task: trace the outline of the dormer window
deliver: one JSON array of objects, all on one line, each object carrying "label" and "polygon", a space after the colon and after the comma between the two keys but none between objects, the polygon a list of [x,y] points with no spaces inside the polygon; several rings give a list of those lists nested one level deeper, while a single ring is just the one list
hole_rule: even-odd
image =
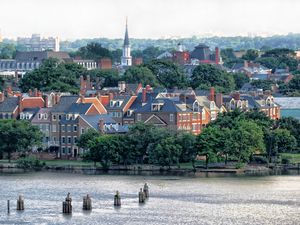
[{"label": "dormer window", "polygon": [[151,111],[160,111],[163,105],[163,103],[153,103],[151,106]]},{"label": "dormer window", "polygon": [[42,118],[42,114],[38,114],[38,119],[41,120]]},{"label": "dormer window", "polygon": [[110,107],[113,107],[115,103],[114,101],[110,101]]}]

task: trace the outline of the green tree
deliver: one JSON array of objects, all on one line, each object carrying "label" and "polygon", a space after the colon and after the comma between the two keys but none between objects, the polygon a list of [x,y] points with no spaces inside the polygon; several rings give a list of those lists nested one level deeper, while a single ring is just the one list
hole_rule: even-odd
[{"label": "green tree", "polygon": [[16,51],[15,45],[14,44],[6,43],[0,43],[0,58],[3,59],[10,59],[14,58]]},{"label": "green tree", "polygon": [[250,80],[248,76],[246,74],[242,73],[236,73],[233,75],[236,87],[238,89],[242,88],[244,84],[248,83]]},{"label": "green tree", "polygon": [[118,85],[118,81],[120,81],[121,77],[120,79],[119,73],[117,70],[113,69],[94,69],[96,70],[92,70],[88,71],[88,73],[91,77],[91,79],[95,81],[97,78],[100,79],[102,88],[103,87],[111,87],[116,86]]},{"label": "green tree", "polygon": [[192,162],[192,165],[195,170],[195,165],[197,154],[197,148],[195,148],[196,136],[190,133],[184,132],[180,132],[182,133],[177,134],[176,140],[179,145],[181,146],[182,150],[180,158],[181,163],[182,162]]},{"label": "green tree", "polygon": [[176,87],[181,88],[187,87],[187,81],[186,77],[183,73],[178,66],[171,62],[160,60],[152,60],[152,61],[144,66],[148,67],[157,78],[162,85],[167,88],[172,88]]},{"label": "green tree", "polygon": [[205,161],[206,167],[206,169],[208,169],[208,165],[211,159],[215,157],[218,151],[217,146],[218,148],[218,143],[220,135],[220,129],[219,129],[216,127],[208,127],[202,130],[204,131],[199,135],[197,136],[195,146],[196,147],[198,151],[198,155],[204,155],[206,158],[206,163]]},{"label": "green tree", "polygon": [[259,54],[258,50],[252,49],[248,49],[245,54],[242,58],[245,60],[254,61],[257,57],[258,59]]},{"label": "green tree", "polygon": [[263,137],[264,137],[263,133],[262,128],[255,123],[251,121],[238,121],[235,126],[231,133],[232,141],[230,144],[230,148],[234,151],[234,155],[238,161],[239,162],[243,161],[244,162],[248,162],[253,153],[258,152],[263,153],[265,150],[264,142]]},{"label": "green tree", "polygon": [[98,162],[102,165],[103,169],[107,170],[112,164],[118,161],[118,156],[119,158],[118,151],[118,147],[119,145],[118,140],[118,136],[110,135],[103,135],[94,139],[91,143],[90,149],[90,153],[89,157],[93,159],[94,162]]},{"label": "green tree", "polygon": [[159,82],[156,77],[152,72],[151,70],[144,66],[133,66],[126,70],[124,77],[124,80],[129,83],[143,83],[141,84],[146,85],[148,84],[154,87],[160,86]]},{"label": "green tree", "polygon": [[259,89],[268,90],[272,90],[272,85],[274,85],[274,82],[271,80],[253,80],[252,79],[251,84],[254,86]]},{"label": "green tree", "polygon": [[154,148],[149,152],[149,156],[150,162],[151,163],[157,164],[161,166],[166,166],[170,168],[170,166],[175,165],[179,165],[179,160],[181,153],[182,149],[180,145],[176,143],[176,139],[172,136],[170,136],[160,140]]},{"label": "green tree", "polygon": [[296,74],[292,79],[293,80],[290,80],[288,84],[282,85],[280,87],[281,92],[285,94],[285,95],[292,96],[300,96],[300,74]]},{"label": "green tree", "polygon": [[87,72],[83,67],[73,63],[59,63],[58,59],[51,58],[46,60],[45,60],[39,68],[25,74],[25,75],[20,82],[20,86],[23,92],[27,92],[30,89],[36,88],[42,91],[49,91],[51,90],[65,92],[78,93],[79,89],[78,84],[79,76]]},{"label": "green tree", "polygon": [[10,162],[11,158],[11,153],[19,151],[28,151],[31,147],[36,146],[40,144],[42,138],[42,134],[38,127],[31,125],[28,121],[10,120],[0,120],[0,151],[7,153],[9,162]]},{"label": "green tree", "polygon": [[88,129],[86,132],[81,135],[77,141],[77,146],[85,150],[86,152],[89,149],[92,143],[95,139],[96,138],[100,136],[100,133],[93,129]]},{"label": "green tree", "polygon": [[86,59],[95,60],[97,61],[104,57],[112,58],[112,54],[111,53],[108,49],[104,48],[103,48],[101,44],[94,42],[92,42],[83,47],[79,48],[78,52],[74,54],[79,55],[82,59]]},{"label": "green tree", "polygon": [[194,88],[208,89],[211,87],[215,87],[215,89],[219,92],[229,92],[234,90],[235,89],[235,85],[233,75],[214,66],[215,65],[205,64],[201,64],[195,68],[192,75],[191,80],[191,86]]}]

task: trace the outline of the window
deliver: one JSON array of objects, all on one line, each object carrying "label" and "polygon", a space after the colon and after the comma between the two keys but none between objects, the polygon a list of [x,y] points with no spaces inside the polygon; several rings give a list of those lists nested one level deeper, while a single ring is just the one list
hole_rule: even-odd
[{"label": "window", "polygon": [[68,113],[66,116],[66,120],[70,120],[70,115]]},{"label": "window", "polygon": [[61,131],[64,132],[65,132],[65,125],[61,125]]},{"label": "window", "polygon": [[62,143],[65,144],[66,142],[66,141],[65,137],[62,137]]},{"label": "window", "polygon": [[48,118],[48,114],[46,112],[44,115],[44,119],[47,120]]},{"label": "window", "polygon": [[81,134],[84,134],[85,130],[83,127],[81,130]]},{"label": "window", "polygon": [[193,120],[197,120],[197,113],[193,113]]},{"label": "window", "polygon": [[170,122],[173,122],[174,120],[174,114],[170,114]]},{"label": "window", "polygon": [[60,115],[58,116],[59,122],[61,120],[62,116]]},{"label": "window", "polygon": [[68,154],[71,154],[71,147],[68,147]]},{"label": "window", "polygon": [[77,142],[77,137],[75,135],[73,138],[73,143],[76,144]]},{"label": "window", "polygon": [[141,121],[141,114],[137,114],[137,121]]},{"label": "window", "polygon": [[69,138],[68,136],[67,141],[68,139],[68,144],[71,144],[72,141],[70,136]]},{"label": "window", "polygon": [[77,125],[74,125],[73,127],[73,131],[76,132],[77,130]]},{"label": "window", "polygon": [[57,132],[56,125],[52,125],[52,132]]},{"label": "window", "polygon": [[71,125],[67,125],[67,132],[71,132],[72,130],[72,129]]},{"label": "window", "polygon": [[62,154],[63,154],[67,153],[65,151],[65,149],[66,148],[62,147]]},{"label": "window", "polygon": [[41,120],[42,118],[42,114],[38,114],[38,120]]},{"label": "window", "polygon": [[54,120],[56,120],[56,115],[52,115],[52,120],[56,121]]}]

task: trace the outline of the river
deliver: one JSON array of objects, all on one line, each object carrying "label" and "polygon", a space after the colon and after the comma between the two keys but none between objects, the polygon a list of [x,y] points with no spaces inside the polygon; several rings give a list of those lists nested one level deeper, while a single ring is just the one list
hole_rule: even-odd
[{"label": "river", "polygon": [[[88,175],[57,173],[35,172],[36,173],[13,174],[0,174],[0,224],[34,224],[38,225],[67,224],[71,225],[122,224],[135,225],[178,224],[229,225],[233,224],[242,225],[250,224],[279,225],[295,225],[300,224],[300,176],[254,176],[197,178],[189,177],[165,176],[134,176]],[[150,199],[143,205],[139,205],[137,195],[139,189],[146,181],[149,185],[150,191]],[[69,191],[73,200],[73,214],[65,217],[62,213],[62,202]],[[93,210],[89,213],[82,212],[82,197],[88,193],[92,196]],[[19,194],[23,194],[25,199],[25,212],[16,212],[16,200]],[[118,209],[113,208],[113,196],[116,190],[120,191],[122,199],[122,206]],[[8,216],[6,205],[9,198],[11,202],[11,211]]]}]

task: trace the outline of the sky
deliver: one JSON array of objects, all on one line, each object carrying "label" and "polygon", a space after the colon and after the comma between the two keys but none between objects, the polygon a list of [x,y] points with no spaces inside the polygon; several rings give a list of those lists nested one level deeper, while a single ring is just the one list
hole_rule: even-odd
[{"label": "sky", "polygon": [[269,36],[277,34],[300,33],[299,13],[300,9],[300,0],[0,0],[0,28],[2,36],[8,38],[24,37],[29,36],[33,33],[38,33],[45,37],[50,36],[58,37],[62,40],[72,40],[82,38],[95,38],[99,37],[116,38],[123,38],[126,18],[128,18],[129,37],[134,38],[172,38],[197,36],[202,37],[214,35],[222,36],[255,35]]}]

